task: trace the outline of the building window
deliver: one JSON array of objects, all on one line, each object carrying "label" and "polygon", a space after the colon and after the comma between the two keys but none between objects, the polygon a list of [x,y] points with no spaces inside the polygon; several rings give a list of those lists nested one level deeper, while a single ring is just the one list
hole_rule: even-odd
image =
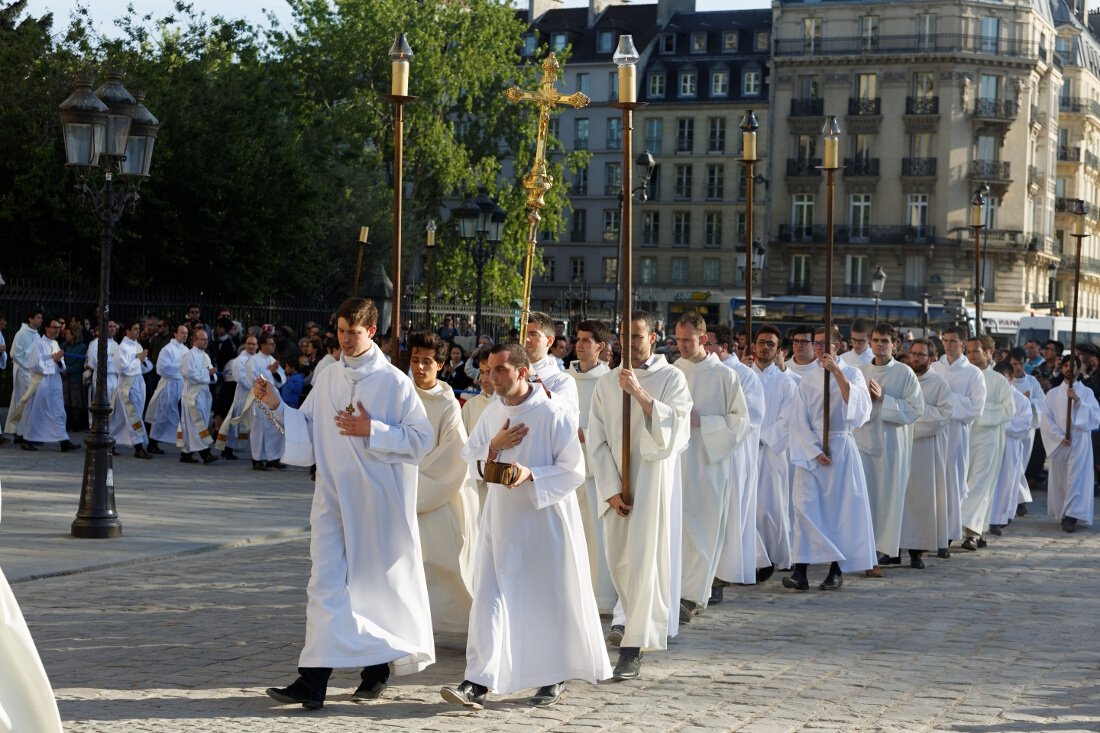
[{"label": "building window", "polygon": [[551,37],[551,44],[554,51],[559,52],[565,49],[567,44],[567,35],[564,33],[553,33]]},{"label": "building window", "polygon": [[990,16],[981,18],[981,51],[985,53],[998,53],[999,43],[999,18]]},{"label": "building window", "polygon": [[793,233],[796,240],[808,240],[812,238],[812,229],[814,222],[814,194],[800,193],[793,196],[792,207],[792,223],[794,228]]},{"label": "building window", "polygon": [[616,208],[614,209],[605,209],[603,212],[603,240],[612,242],[618,240],[620,227],[620,210]]},{"label": "building window", "polygon": [[724,195],[724,166],[720,164],[708,164],[706,168],[706,199],[711,200],[721,200]]},{"label": "building window", "polygon": [[666,78],[664,73],[650,73],[648,76],[648,96],[652,98],[663,98],[665,95],[665,84]]},{"label": "building window", "polygon": [[873,51],[877,50],[879,33],[879,18],[876,16],[863,16],[860,20],[860,29],[861,47],[863,51]]},{"label": "building window", "polygon": [[815,158],[816,147],[818,135],[808,134],[803,134],[798,136],[797,141],[797,150],[799,163],[805,166],[812,165]]},{"label": "building window", "polygon": [[738,31],[728,31],[723,34],[723,52],[736,52],[738,49]]},{"label": "building window", "polygon": [[585,278],[585,262],[584,257],[570,257],[571,282],[583,282]]},{"label": "building window", "polygon": [[650,178],[649,185],[648,198],[652,201],[660,201],[661,184],[661,167],[659,164],[654,166],[652,174]]},{"label": "building window", "polygon": [[688,283],[688,259],[685,257],[673,257],[671,260],[671,282],[676,285],[683,285]]},{"label": "building window", "polygon": [[819,18],[812,17],[803,19],[803,49],[805,53],[810,54],[820,51],[822,38],[822,20]]},{"label": "building window", "polygon": [[925,132],[913,133],[910,135],[909,150],[910,158],[917,159],[929,159],[934,157],[933,150],[933,133]]},{"label": "building window", "polygon": [[690,212],[680,211],[674,212],[673,246],[684,247],[689,246],[690,234]]},{"label": "building window", "polygon": [[697,75],[695,71],[682,71],[679,76],[679,96],[684,97],[694,97],[697,92]]},{"label": "building window", "polygon": [[717,248],[721,247],[722,228],[722,217],[721,212],[711,211],[705,213],[704,246],[710,248]]},{"label": "building window", "polygon": [[572,213],[572,224],[571,239],[575,242],[582,242],[586,240],[586,230],[587,210],[583,209],[575,209]]},{"label": "building window", "polygon": [[614,284],[617,282],[618,270],[618,261],[617,257],[604,257],[602,261],[603,263],[603,278],[602,282],[605,284]]},{"label": "building window", "polygon": [[856,77],[857,95],[860,100],[871,100],[878,97],[877,90],[877,74],[873,73],[858,73]]},{"label": "building window", "polygon": [[548,133],[555,138],[560,139],[560,118],[554,117],[548,121]]},{"label": "building window", "polygon": [[933,50],[935,46],[936,24],[936,15],[928,13],[916,15],[916,32],[919,50]]},{"label": "building window", "polygon": [[659,38],[659,52],[662,54],[674,54],[676,50],[676,37],[674,33],[663,33]]},{"label": "building window", "polygon": [[918,71],[913,73],[913,96],[918,99],[927,100],[933,98],[935,94],[934,84],[935,76],[935,72],[929,71]]},{"label": "building window", "polygon": [[769,51],[770,39],[770,33],[767,31],[758,31],[755,36],[755,49],[761,52],[765,52]]},{"label": "building window", "polygon": [[619,150],[622,146],[622,121],[620,117],[610,117],[607,121],[607,148],[610,150]]},{"label": "building window", "polygon": [[574,150],[584,150],[588,149],[590,125],[589,119],[585,118],[579,118],[575,120]]},{"label": "building window", "polygon": [[742,79],[742,94],[745,96],[758,96],[761,92],[761,72],[758,70],[744,72]]},{"label": "building window", "polygon": [[597,42],[597,53],[611,53],[614,49],[614,31],[602,31],[598,33]]},{"label": "building window", "polygon": [[703,259],[702,266],[702,281],[704,285],[713,286],[718,285],[720,278],[720,260],[717,258],[712,258],[708,257]]},{"label": "building window", "polygon": [[926,282],[926,265],[927,261],[925,255],[909,255],[906,257],[904,278],[906,290],[910,291],[910,297],[914,297],[924,293]]},{"label": "building window", "polygon": [[802,289],[807,288],[810,283],[810,272],[811,256],[808,254],[796,254],[791,256],[790,284],[794,287]]},{"label": "building window", "polygon": [[680,164],[675,166],[675,198],[683,200],[691,198],[692,178],[692,164]]},{"label": "building window", "polygon": [[530,57],[535,54],[537,47],[537,37],[533,34],[528,34],[523,36],[523,42],[522,55],[525,57]]},{"label": "building window", "polygon": [[871,205],[871,194],[860,193],[850,195],[850,234],[852,241],[866,241],[869,236]]},{"label": "building window", "polygon": [[663,120],[660,118],[648,118],[645,122],[645,141],[646,149],[652,154],[661,154],[662,150],[663,134]]},{"label": "building window", "polygon": [[652,256],[641,257],[641,282],[644,284],[655,284],[657,277],[657,258]]},{"label": "building window", "polygon": [[618,72],[608,72],[609,101],[614,102],[618,101]]},{"label": "building window", "polygon": [[575,195],[587,195],[588,191],[588,172],[587,167],[579,168],[574,175],[572,186],[572,193]]},{"label": "building window", "polygon": [[845,284],[847,292],[854,296],[865,295],[869,288],[869,255],[846,255],[845,262]]},{"label": "building window", "polygon": [[542,263],[543,267],[542,278],[542,282],[555,282],[555,270],[556,258],[551,256],[542,256]]},{"label": "building window", "polygon": [[693,151],[694,122],[693,118],[678,118],[677,123],[677,152],[685,152],[689,153]]},{"label": "building window", "polygon": [[581,72],[576,74],[576,84],[577,90],[589,96],[590,96],[590,74],[586,72]]},{"label": "building window", "polygon": [[643,213],[642,246],[658,246],[660,216],[658,211],[648,211]]},{"label": "building window", "polygon": [[605,195],[613,195],[618,194],[622,186],[621,163],[615,162],[613,163],[605,163]]},{"label": "building window", "polygon": [[729,91],[729,71],[714,71],[711,76],[711,96],[727,96]]},{"label": "building window", "polygon": [[928,225],[929,209],[929,194],[910,194],[907,196],[906,215],[906,225],[912,227],[924,227]]},{"label": "building window", "polygon": [[691,35],[691,53],[695,54],[706,53],[707,49],[707,34],[704,32],[693,32]]},{"label": "building window", "polygon": [[744,243],[746,239],[747,221],[746,213],[743,210],[736,213],[736,243]]},{"label": "building window", "polygon": [[713,117],[708,119],[708,152],[717,153],[725,152],[725,142],[726,120],[724,117]]}]

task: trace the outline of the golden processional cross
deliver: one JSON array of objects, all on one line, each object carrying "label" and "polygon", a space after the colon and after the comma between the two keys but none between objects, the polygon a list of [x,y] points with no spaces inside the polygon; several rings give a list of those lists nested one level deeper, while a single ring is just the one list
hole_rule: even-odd
[{"label": "golden processional cross", "polygon": [[587,106],[589,98],[581,92],[566,95],[559,92],[555,87],[561,67],[552,51],[541,64],[542,75],[539,87],[533,92],[522,91],[517,87],[511,87],[503,93],[510,102],[534,101],[540,110],[536,150],[530,171],[524,177],[523,184],[527,194],[528,221],[529,227],[524,275],[523,301],[520,325],[520,344],[525,344],[527,324],[529,316],[532,285],[532,272],[538,228],[541,219],[540,210],[545,207],[544,195],[553,186],[554,180],[547,170],[545,154],[551,109],[559,105],[567,105],[577,109]]}]

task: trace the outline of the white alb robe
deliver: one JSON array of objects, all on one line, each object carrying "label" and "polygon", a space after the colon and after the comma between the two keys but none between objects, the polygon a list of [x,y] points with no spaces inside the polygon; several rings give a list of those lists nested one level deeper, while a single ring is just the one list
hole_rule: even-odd
[{"label": "white alb robe", "polygon": [[[252,430],[249,437],[252,459],[258,461],[278,460],[284,449],[284,438],[262,412],[259,406],[253,406],[252,423]],[[286,382],[285,372],[280,366],[275,373],[270,370],[270,365],[277,363],[275,357],[261,353],[254,354],[249,360],[246,369],[248,382],[253,383],[261,374],[276,390]]]},{"label": "white alb robe", "polygon": [[[581,446],[586,462],[585,479],[577,490],[577,495],[588,552],[590,574],[598,607],[601,613],[611,613],[615,607],[617,598],[607,563],[603,524],[601,517],[603,510],[602,503],[595,485],[591,464],[588,458],[586,441]],[[605,362],[599,361],[593,368],[586,372],[579,371],[579,363],[575,360],[565,372],[575,380],[578,393],[579,407],[578,427],[587,436],[592,398],[598,378],[611,371]]]},{"label": "white alb robe", "polygon": [[837,562],[842,572],[871,569],[877,562],[870,509],[862,464],[852,431],[866,423],[872,411],[871,399],[863,375],[858,369],[841,363],[840,367],[849,384],[849,398],[846,403],[834,377],[829,377],[830,401],[829,450],[831,465],[820,465],[816,459],[822,452],[824,369],[819,366],[817,373],[803,375],[790,416],[790,454],[795,473],[791,499],[792,511],[793,562],[807,564]]},{"label": "white alb robe", "polygon": [[42,335],[34,344],[31,352],[29,370],[31,374],[31,381],[21,403],[22,412],[17,431],[24,439],[33,442],[70,441],[66,429],[66,418],[61,377],[65,369],[64,358],[59,363],[53,360],[52,355],[62,350],[56,341]]},{"label": "white alb robe", "polygon": [[23,323],[13,339],[10,348],[7,352],[11,357],[13,364],[13,389],[5,426],[3,432],[17,433],[18,420],[15,416],[15,409],[21,401],[31,382],[31,353],[35,344],[40,337],[39,333],[27,323]]},{"label": "white alb robe", "polygon": [[180,420],[180,412],[179,401],[183,393],[183,378],[180,372],[181,360],[189,352],[185,345],[173,338],[163,347],[158,356],[156,364],[156,371],[160,378],[145,412],[145,421],[150,423],[150,438],[157,441],[175,441]]},{"label": "white alb robe", "polygon": [[788,568],[791,564],[790,484],[789,419],[798,388],[798,380],[772,363],[762,372],[755,363],[753,368],[758,376],[764,392],[765,411],[760,433],[760,457],[757,478],[757,529],[766,556],[756,558],[759,567],[764,560],[778,568]]},{"label": "white alb robe", "polygon": [[547,354],[544,358],[531,364],[530,372],[532,377],[537,376],[552,394],[552,399],[558,399],[569,405],[569,410],[575,414],[579,414],[579,399],[576,382],[560,368],[557,358],[551,354]]},{"label": "white alb robe", "polygon": [[928,551],[948,547],[948,519],[946,507],[948,499],[947,472],[948,431],[954,408],[954,396],[948,382],[929,368],[918,379],[924,400],[924,411],[914,426],[911,468],[905,494],[905,500],[899,544],[906,549]]},{"label": "white alb robe", "polygon": [[467,440],[467,432],[461,421],[460,407],[448,383],[439,382],[430,390],[415,389],[425,409],[435,437],[432,450],[418,465],[417,518],[434,630],[462,633],[467,632],[472,596],[474,555],[477,533],[478,498],[462,452]]},{"label": "white alb robe", "polygon": [[606,502],[622,490],[623,391],[619,383],[620,368],[613,369],[598,379],[593,395],[586,443],[602,511],[607,561],[624,616],[625,633],[621,645],[649,650],[666,648],[668,635],[677,621],[677,614],[670,613],[671,604],[679,598],[679,530],[675,525],[679,513],[676,491],[680,481],[678,460],[689,439],[692,402],[683,373],[659,356],[651,359],[648,368],[635,367],[634,373],[639,383],[654,399],[652,415],[646,416],[635,398],[630,398],[630,464],[627,469],[630,480],[632,509],[627,517],[620,517]]},{"label": "white alb robe", "polygon": [[[114,339],[108,338],[106,344],[107,349],[106,388],[107,401],[109,406],[113,404],[114,396],[118,383],[118,373],[115,367],[119,346]],[[90,373],[90,381],[88,385],[89,423],[91,425],[93,416],[90,409],[94,404],[95,399],[96,375],[98,367],[98,338],[93,338],[88,347],[85,371]]]},{"label": "white alb robe", "polygon": [[914,424],[922,415],[924,408],[923,394],[915,373],[907,366],[891,358],[885,366],[879,366],[872,361],[859,368],[867,382],[874,378],[882,388],[882,399],[872,401],[871,419],[853,433],[862,460],[867,486],[877,551],[890,557],[898,556],[906,490],[911,465]]},{"label": "white alb robe", "polygon": [[1047,393],[1041,423],[1041,434],[1050,463],[1047,503],[1049,515],[1058,519],[1074,517],[1079,525],[1091,526],[1094,514],[1093,473],[1093,454],[1090,432],[1100,427],[1100,407],[1091,389],[1078,381],[1074,391],[1079,400],[1073,407],[1071,441],[1069,446],[1064,445],[1068,398],[1068,387],[1064,382]]},{"label": "white alb robe", "polygon": [[962,355],[952,363],[945,354],[931,365],[932,370],[947,381],[954,395],[954,407],[948,431],[948,443],[946,460],[948,489],[946,509],[949,541],[962,539],[961,505],[968,492],[967,477],[969,467],[971,427],[983,411],[986,398],[986,387],[982,372]]},{"label": "white alb robe", "polygon": [[177,446],[185,453],[205,450],[213,444],[214,440],[210,430],[212,396],[209,386],[217,381],[217,375],[210,373],[212,362],[207,352],[193,346],[185,355],[180,364],[180,370],[185,385],[180,401],[179,429],[177,433]]},{"label": "white alb robe", "polygon": [[1024,503],[1031,503],[1033,499],[1025,473],[1027,465],[1030,460],[1036,439],[1042,440],[1039,434],[1041,417],[1045,404],[1045,393],[1037,379],[1026,372],[1022,378],[1012,378],[1011,382],[1014,387],[1028,396],[1032,407],[1032,430],[1027,439],[1024,451],[1025,458],[1024,469],[1017,478],[1018,492],[1017,504]]},{"label": "white alb robe", "polygon": [[978,534],[984,533],[989,524],[994,488],[1005,450],[1005,427],[1016,412],[1013,396],[1013,389],[1006,378],[989,367],[981,372],[986,384],[986,401],[981,415],[975,422],[971,432],[969,461],[967,477],[968,493],[961,506],[961,517],[963,528]]},{"label": "white alb robe", "polygon": [[[485,409],[494,397],[484,392],[479,392],[466,400],[461,409],[461,419],[468,435],[472,434],[474,428]],[[485,503],[487,494],[487,485],[480,477],[475,480],[478,494],[478,515],[479,517]]]},{"label": "white alb robe", "polygon": [[[278,411],[286,429],[286,463],[317,467],[311,516],[311,575],[307,589],[306,636],[299,667],[360,667],[392,662],[395,675],[417,673],[435,661],[432,625],[416,518],[417,464],[427,456],[434,442],[431,426],[412,383],[388,363],[380,348],[372,345],[354,369],[345,358],[319,375],[300,409],[280,405]],[[372,421],[369,437],[341,435],[334,415],[361,401]]]},{"label": "white alb robe", "polygon": [[522,423],[530,431],[517,446],[501,451],[496,461],[520,463],[530,469],[533,478],[514,488],[490,483],[479,531],[475,561],[473,606],[470,617],[465,678],[503,694],[577,678],[595,683],[612,675],[592,587],[579,504],[574,491],[583,479],[584,469],[574,413],[546,396],[539,386],[533,384],[526,400],[512,407],[499,399],[491,400],[474,429],[463,453],[475,476],[477,462],[486,460],[490,442],[508,419],[512,427]]},{"label": "white alb robe", "polygon": [[1033,409],[1031,400],[1014,386],[1014,382],[1010,381],[1015,408],[1013,416],[1005,426],[1005,446],[1003,458],[994,487],[990,513],[990,524],[1005,525],[1014,517],[1019,501],[1019,484],[1025,470],[1030,453],[1025,451],[1034,432],[1031,426]]},{"label": "white alb robe", "polygon": [[144,348],[136,341],[126,336],[119,345],[115,360],[112,365],[118,375],[118,385],[114,393],[110,422],[111,436],[118,445],[143,446],[149,441],[143,421],[146,389],[143,374],[152,371],[153,365],[151,361],[139,358]]},{"label": "white alb robe", "polygon": [[860,368],[873,362],[874,356],[870,348],[865,348],[863,352],[859,353],[851,349],[843,353],[839,356],[840,360],[853,367]]},{"label": "white alb robe", "polygon": [[231,372],[235,386],[234,398],[228,414],[220,426],[215,444],[216,449],[223,450],[227,447],[236,451],[241,441],[249,440],[251,431],[254,399],[252,392],[253,382],[248,371],[248,364],[253,354],[243,351],[226,364],[226,371]]},{"label": "white alb robe", "polygon": [[812,374],[816,374],[816,370],[819,368],[819,364],[815,359],[804,365],[798,364],[792,357],[785,362],[786,371],[795,375],[800,381],[804,375]]},{"label": "white alb robe", "polygon": [[729,510],[726,519],[726,532],[725,541],[720,550],[716,574],[723,581],[740,584],[756,584],[758,538],[757,525],[757,480],[760,448],[759,443],[766,406],[763,386],[753,369],[740,361],[736,355],[732,354],[721,362],[736,374],[745,397],[749,418],[748,431],[744,439],[735,445],[731,463],[732,481]]},{"label": "white alb robe", "polygon": [[[709,599],[721,552],[727,542],[739,541],[739,535],[727,535],[727,525],[735,479],[733,456],[739,444],[746,440],[749,432],[748,406],[737,374],[722,363],[716,354],[711,353],[697,363],[682,357],[672,365],[683,372],[693,403],[693,413],[699,416],[700,426],[690,428],[690,439],[680,459],[682,494],[683,527],[681,545],[681,597],[704,607]],[[753,538],[755,542],[755,516],[752,516]]]}]

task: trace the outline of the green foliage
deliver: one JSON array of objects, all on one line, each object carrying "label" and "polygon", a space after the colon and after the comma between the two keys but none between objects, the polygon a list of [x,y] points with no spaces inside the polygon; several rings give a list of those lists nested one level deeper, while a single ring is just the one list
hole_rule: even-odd
[{"label": "green foliage", "polygon": [[[121,35],[110,39],[94,33],[79,7],[63,35],[54,36],[52,17],[27,18],[24,0],[0,9],[0,86],[6,101],[0,117],[0,224],[15,242],[36,254],[4,265],[13,276],[71,276],[77,285],[95,283],[98,257],[95,217],[80,207],[64,165],[57,106],[70,92],[72,75],[79,69],[122,68],[131,92],[146,91],[145,104],[161,121],[150,180],[143,185],[141,204],[119,225],[114,267],[115,283],[188,289],[226,298],[255,298],[283,294],[337,294],[350,290],[358,226],[370,225],[371,239],[364,279],[382,263],[391,270],[393,107],[384,97],[390,85],[389,49],[396,31],[405,32],[414,51],[409,102],[405,116],[404,275],[422,252],[427,219],[446,219],[445,204],[483,188],[509,212],[506,239],[486,276],[487,296],[498,301],[520,297],[527,224],[521,180],[534,151],[537,111],[533,105],[510,105],[501,94],[507,86],[535,87],[537,68],[521,66],[517,50],[524,25],[510,6],[497,0],[380,0],[329,3],[324,0],[290,0],[295,18],[290,29],[256,27],[244,21],[204,15],[181,1],[168,17],[141,16],[133,10],[115,22]],[[449,224],[440,229],[435,280],[463,293],[470,289],[473,267]],[[557,141],[551,141],[551,173],[559,183],[548,195],[542,228],[561,232],[566,201],[562,169],[582,165],[583,157],[564,157]]]}]

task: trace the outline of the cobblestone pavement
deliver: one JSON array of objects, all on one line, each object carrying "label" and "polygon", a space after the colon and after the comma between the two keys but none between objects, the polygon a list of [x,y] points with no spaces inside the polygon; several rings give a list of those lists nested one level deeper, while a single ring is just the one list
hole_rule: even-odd
[{"label": "cobblestone pavement", "polygon": [[[570,684],[561,703],[545,710],[529,708],[521,695],[491,697],[488,709],[472,714],[442,703],[438,686],[463,679],[464,640],[457,636],[437,637],[437,663],[421,674],[396,679],[379,703],[359,706],[349,701],[358,677],[353,670],[337,672],[323,711],[275,705],[263,693],[264,687],[291,682],[303,635],[308,546],[302,537],[156,559],[16,583],[13,587],[37,641],[69,731],[357,731],[387,729],[447,731],[652,731],[663,730],[794,731],[1100,731],[1100,636],[1095,630],[1100,589],[1100,532],[1085,530],[1067,536],[1035,506],[1031,515],[1015,521],[988,549],[929,561],[926,571],[890,567],[882,580],[850,575],[840,593],[784,591],[775,578],[762,586],[727,589],[726,601],[690,624],[666,652],[647,655],[640,680],[624,683]],[[825,568],[814,567],[810,579],[821,581]]]}]

